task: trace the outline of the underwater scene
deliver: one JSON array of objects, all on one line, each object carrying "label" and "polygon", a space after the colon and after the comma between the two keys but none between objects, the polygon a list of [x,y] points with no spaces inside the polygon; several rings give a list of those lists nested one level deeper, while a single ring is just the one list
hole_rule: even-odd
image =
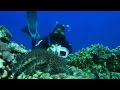
[{"label": "underwater scene", "polygon": [[120,11],[0,11],[0,79],[120,79]]}]

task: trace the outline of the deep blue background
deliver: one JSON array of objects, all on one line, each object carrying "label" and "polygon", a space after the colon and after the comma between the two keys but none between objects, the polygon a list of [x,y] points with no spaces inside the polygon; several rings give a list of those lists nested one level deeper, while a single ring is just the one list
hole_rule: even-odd
[{"label": "deep blue background", "polygon": [[[110,48],[115,48],[120,45],[120,12],[118,11],[39,11],[38,14],[38,31],[41,36],[42,37],[48,35],[49,32],[53,32],[52,31],[57,21],[62,24],[66,25],[70,25],[71,30],[70,31],[66,30],[66,34],[68,41],[72,44],[73,48],[73,52],[75,52],[82,49],[83,48],[92,45],[90,44],[94,44],[99,43],[109,47]],[[12,41],[14,41],[18,43],[19,44],[23,44],[28,49],[32,48],[31,47],[31,38],[22,32],[21,33],[21,28],[25,26],[27,24],[26,13],[25,11],[0,11],[0,25],[4,25],[7,29],[9,29],[13,36]]]}]

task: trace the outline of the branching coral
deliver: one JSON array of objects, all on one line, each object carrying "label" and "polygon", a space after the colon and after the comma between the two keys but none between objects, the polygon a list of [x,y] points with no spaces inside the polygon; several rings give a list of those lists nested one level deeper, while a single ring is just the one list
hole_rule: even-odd
[{"label": "branching coral", "polygon": [[60,57],[56,56],[52,53],[42,49],[35,49],[31,51],[23,55],[23,54],[18,57],[17,60],[18,62],[15,64],[13,68],[13,72],[17,75],[21,74],[23,72],[26,74],[35,74],[33,73],[37,70],[40,70],[44,72],[49,72],[47,73],[54,74],[59,73],[64,71],[65,67],[65,63]]},{"label": "branching coral", "polygon": [[42,71],[36,70],[37,71],[33,74],[35,75],[25,75],[25,73],[23,72],[16,78],[19,79],[94,79],[97,77],[93,76],[95,75],[89,72],[84,72],[80,69],[79,68],[75,68],[74,66],[71,67],[69,67],[69,74],[65,72],[65,73],[52,74],[45,72],[47,73],[43,72],[40,72]]},{"label": "branching coral", "polygon": [[77,67],[86,71],[87,70],[91,70],[92,72],[92,73],[96,74],[97,78],[110,78],[110,72],[120,72],[120,56],[119,58],[120,52],[120,48],[118,47],[115,49],[111,50],[107,47],[103,47],[105,46],[98,44],[94,44],[96,45],[91,45],[91,46],[81,50],[81,51],[78,52],[74,54],[69,55],[67,59],[67,63],[68,65]]}]

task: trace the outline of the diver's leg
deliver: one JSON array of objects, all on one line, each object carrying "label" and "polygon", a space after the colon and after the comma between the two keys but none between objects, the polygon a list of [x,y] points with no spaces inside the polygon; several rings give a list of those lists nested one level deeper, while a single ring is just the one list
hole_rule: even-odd
[{"label": "diver's leg", "polygon": [[34,49],[36,44],[36,40],[34,39],[32,39],[32,49]]}]

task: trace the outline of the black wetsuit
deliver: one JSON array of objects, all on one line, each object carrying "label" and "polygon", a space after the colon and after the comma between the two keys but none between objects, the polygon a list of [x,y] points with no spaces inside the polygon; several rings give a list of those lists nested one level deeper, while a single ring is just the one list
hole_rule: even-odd
[{"label": "black wetsuit", "polygon": [[[39,40],[38,41],[33,40],[32,44],[33,48],[41,48],[45,49],[49,48],[51,44],[58,44],[62,46],[67,48],[69,51],[69,53],[72,53],[72,47],[66,39],[66,37],[64,35],[60,34],[49,34],[49,35],[44,37]],[[43,41],[37,46],[34,45],[36,44],[38,44],[36,43],[40,41],[41,40]]]}]

